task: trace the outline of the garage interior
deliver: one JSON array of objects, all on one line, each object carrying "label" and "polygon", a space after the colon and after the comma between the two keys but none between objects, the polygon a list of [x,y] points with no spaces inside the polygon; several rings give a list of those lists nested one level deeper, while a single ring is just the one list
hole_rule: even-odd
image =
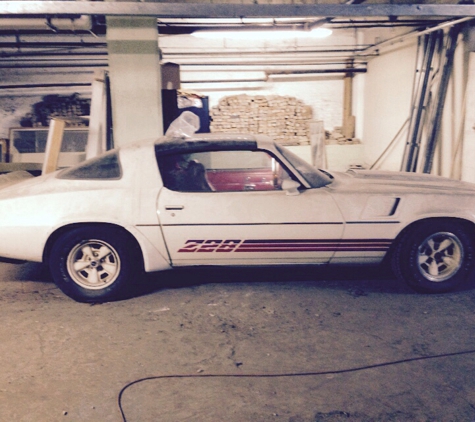
[{"label": "garage interior", "polygon": [[[359,1],[315,3],[260,1],[238,3],[218,2],[8,1],[0,2],[0,174],[23,169],[37,175],[44,170],[46,144],[51,121],[66,121],[58,167],[67,167],[108,149],[142,139],[161,136],[184,109],[200,114],[201,131],[253,132],[270,135],[315,166],[338,171],[356,168],[429,173],[475,183],[475,6],[471,4]],[[0,419],[14,421],[332,421],[474,421],[475,414],[473,285],[445,295],[416,295],[383,271],[291,269],[287,270],[186,270],[173,274],[148,276],[142,293],[127,301],[90,305],[75,303],[60,294],[40,264],[0,264],[0,296],[2,301],[0,403]]]},{"label": "garage interior", "polygon": [[[291,5],[241,5],[239,10],[203,3],[194,12],[181,3],[147,4],[153,8],[145,11],[107,2],[76,2],[84,14],[64,14],[72,6],[41,2],[15,11],[13,2],[3,2],[1,25],[2,82],[0,94],[2,162],[41,161],[41,157],[23,156],[28,146],[16,148],[14,138],[23,136],[15,129],[31,127],[47,129],[50,117],[76,118],[67,126],[97,129],[106,126],[102,148],[159,136],[177,113],[170,113],[170,100],[176,109],[175,89],[184,95],[179,99],[190,103],[204,97],[208,121],[203,123],[202,132],[211,124],[211,131],[243,131],[268,134],[297,151],[310,162],[315,159],[308,144],[322,142],[319,167],[342,171],[354,166],[372,169],[418,171],[469,181],[475,181],[472,168],[473,120],[470,94],[473,90],[473,30],[468,10],[456,5],[442,4],[423,11],[403,5],[391,5],[392,11],[381,5],[356,4],[338,5],[339,17],[305,16],[304,12],[331,11],[327,5],[306,5],[308,11]],[[309,111],[302,121],[278,128],[282,118],[277,113],[286,105],[271,103],[290,99]],[[243,126],[243,117],[251,114],[244,108],[252,102],[267,102],[253,123]],[[99,4],[115,13],[107,16],[94,14]],[[103,78],[108,80],[106,105],[102,100]],[[82,154],[69,154],[61,159],[77,161],[84,158]],[[252,41],[235,38],[239,27],[241,36],[249,31]],[[330,36],[315,38],[318,31],[332,31]],[[81,140],[75,152],[84,152],[86,147]],[[94,85],[97,98],[91,106]],[[225,104],[228,100],[240,103],[229,106]]]}]

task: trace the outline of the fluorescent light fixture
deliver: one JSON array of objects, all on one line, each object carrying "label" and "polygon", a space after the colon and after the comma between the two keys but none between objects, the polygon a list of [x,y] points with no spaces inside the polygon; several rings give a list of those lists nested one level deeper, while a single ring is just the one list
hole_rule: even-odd
[{"label": "fluorescent light fixture", "polygon": [[309,39],[316,38],[325,38],[332,34],[332,30],[325,28],[320,27],[310,30],[294,30],[290,29],[286,30],[269,29],[251,30],[246,29],[234,30],[201,30],[193,32],[192,35],[196,37],[210,39],[221,39],[225,38],[237,40],[256,41],[276,41],[297,38],[305,38]]}]

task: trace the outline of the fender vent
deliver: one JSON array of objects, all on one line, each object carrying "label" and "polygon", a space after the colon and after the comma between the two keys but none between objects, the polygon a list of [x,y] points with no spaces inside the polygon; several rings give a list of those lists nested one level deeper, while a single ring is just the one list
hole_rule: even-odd
[{"label": "fender vent", "polygon": [[361,218],[366,219],[378,218],[394,216],[398,209],[400,202],[401,198],[397,197],[389,196],[372,196],[368,198],[368,199],[363,211]]}]

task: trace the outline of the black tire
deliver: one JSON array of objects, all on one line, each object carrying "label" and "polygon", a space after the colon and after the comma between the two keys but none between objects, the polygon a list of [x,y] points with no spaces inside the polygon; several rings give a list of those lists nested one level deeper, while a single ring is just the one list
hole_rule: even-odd
[{"label": "black tire", "polygon": [[393,269],[398,278],[404,281],[417,292],[426,293],[440,293],[450,291],[465,282],[473,272],[475,255],[473,237],[473,230],[469,230],[465,225],[455,220],[437,219],[420,223],[403,235],[396,247],[393,259]]},{"label": "black tire", "polygon": [[101,226],[86,226],[73,229],[63,234],[56,240],[51,249],[49,257],[49,265],[52,276],[56,284],[65,294],[79,302],[103,302],[126,297],[130,293],[133,281],[141,275],[138,247],[132,238],[118,229]]}]

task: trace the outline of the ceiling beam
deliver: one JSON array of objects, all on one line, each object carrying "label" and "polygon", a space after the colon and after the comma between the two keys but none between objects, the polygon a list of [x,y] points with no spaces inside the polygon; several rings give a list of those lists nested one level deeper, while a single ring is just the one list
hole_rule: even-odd
[{"label": "ceiling beam", "polygon": [[258,18],[266,17],[270,18],[295,17],[321,17],[325,16],[336,17],[415,16],[464,17],[475,16],[475,5],[443,4],[297,4],[257,4],[205,3],[175,3],[143,2],[109,2],[87,1],[0,1],[0,16],[25,15],[97,15],[120,16],[154,16],[158,18]]}]

